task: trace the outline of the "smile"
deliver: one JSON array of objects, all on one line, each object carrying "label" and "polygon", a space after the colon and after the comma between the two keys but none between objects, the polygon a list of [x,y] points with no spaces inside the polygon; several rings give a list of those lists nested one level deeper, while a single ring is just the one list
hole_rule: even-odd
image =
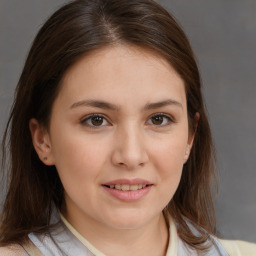
[{"label": "smile", "polygon": [[117,184],[115,185],[104,185],[107,187],[113,189],[125,191],[134,191],[142,189],[150,185],[138,184],[133,185],[125,184]]},{"label": "smile", "polygon": [[113,180],[109,182],[102,184],[102,188],[103,187],[105,192],[113,198],[120,200],[118,201],[129,202],[134,202],[143,199],[151,190],[154,185],[149,181],[142,179],[137,178],[133,179],[121,179]]}]

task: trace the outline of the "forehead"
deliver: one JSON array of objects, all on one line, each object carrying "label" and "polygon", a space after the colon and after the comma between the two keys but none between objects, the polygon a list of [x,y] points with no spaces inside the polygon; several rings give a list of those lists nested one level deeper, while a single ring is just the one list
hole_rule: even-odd
[{"label": "forehead", "polygon": [[68,98],[69,101],[77,101],[86,98],[100,98],[105,101],[114,101],[119,104],[126,102],[128,105],[131,100],[136,102],[145,101],[158,101],[168,96],[173,98],[178,101],[186,101],[184,82],[172,66],[159,54],[151,50],[135,46],[119,45],[105,47],[94,51],[88,55],[83,57],[72,66],[65,74],[62,81],[59,98]]}]

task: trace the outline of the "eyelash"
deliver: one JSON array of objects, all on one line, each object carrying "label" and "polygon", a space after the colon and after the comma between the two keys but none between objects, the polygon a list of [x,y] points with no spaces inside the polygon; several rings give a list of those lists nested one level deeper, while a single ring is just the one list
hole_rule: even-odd
[{"label": "eyelash", "polygon": [[[87,116],[80,121],[81,124],[89,127],[92,129],[96,129],[104,126],[108,126],[109,122],[110,123],[106,117],[104,115],[100,114],[92,114]],[[151,119],[151,123],[149,124],[158,128],[164,127],[170,125],[171,123],[175,123],[174,119],[169,115],[164,113],[156,113],[152,115],[149,118],[146,123],[148,123]],[[107,124],[93,125],[92,122],[92,118],[101,118],[103,122],[107,122]],[[165,120],[165,124],[156,124],[152,123],[152,118],[155,118],[158,117],[162,118],[162,120]],[[91,123],[88,123],[89,122]]]},{"label": "eyelash", "polygon": [[157,113],[152,115],[151,115],[149,119],[150,120],[152,120],[152,118],[159,117],[160,117],[166,120],[166,122],[167,123],[158,125],[151,123],[153,124],[149,124],[159,128],[162,127],[164,127],[170,125],[171,123],[175,123],[174,119],[169,115],[164,113]]},{"label": "eyelash", "polygon": [[[104,121],[108,123],[109,123],[109,122],[105,116],[100,114],[92,114],[90,115],[89,115],[82,119],[80,122],[82,125],[85,125],[93,129],[102,127],[103,126],[107,126],[105,125],[101,125],[97,126],[92,124],[92,118],[102,118],[104,123]],[[89,120],[91,120],[91,124],[88,123]]]}]

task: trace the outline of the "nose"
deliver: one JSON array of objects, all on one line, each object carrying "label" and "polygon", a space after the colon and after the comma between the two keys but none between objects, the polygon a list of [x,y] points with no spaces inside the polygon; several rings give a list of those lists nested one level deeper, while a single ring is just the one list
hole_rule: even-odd
[{"label": "nose", "polygon": [[143,132],[134,125],[129,126],[131,127],[122,128],[117,131],[116,134],[114,146],[112,154],[112,161],[114,165],[128,169],[132,170],[145,165],[149,160],[145,144],[145,137],[143,134]]}]

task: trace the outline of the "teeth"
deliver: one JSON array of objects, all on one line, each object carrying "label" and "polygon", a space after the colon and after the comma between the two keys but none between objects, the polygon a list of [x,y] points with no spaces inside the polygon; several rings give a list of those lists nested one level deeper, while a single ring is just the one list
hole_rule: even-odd
[{"label": "teeth", "polygon": [[121,189],[122,191],[126,191],[130,190],[130,186],[128,185],[123,184],[122,186],[121,184]]},{"label": "teeth", "polygon": [[121,190],[121,186],[123,186],[118,184],[116,186],[115,184],[115,189]]},{"label": "teeth", "polygon": [[139,189],[139,185],[131,185],[130,188],[130,190],[134,191]]},{"label": "teeth", "polygon": [[134,185],[122,184],[118,184],[114,185],[110,185],[108,186],[112,189],[115,189],[125,191],[135,191],[146,187],[146,185],[138,184]]}]

